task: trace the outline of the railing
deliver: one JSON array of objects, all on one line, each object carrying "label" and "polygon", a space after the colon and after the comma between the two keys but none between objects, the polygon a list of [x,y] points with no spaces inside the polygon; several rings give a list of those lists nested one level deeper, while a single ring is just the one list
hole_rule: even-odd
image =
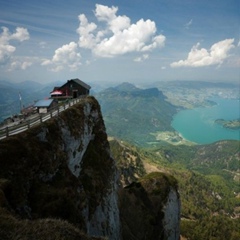
[{"label": "railing", "polygon": [[57,116],[63,111],[77,103],[83,99],[83,95],[79,98],[73,99],[68,102],[63,104],[64,105],[57,105],[57,106],[50,109],[50,111],[44,114],[36,114],[29,118],[22,121],[24,122],[20,123],[15,124],[17,125],[10,126],[6,126],[0,127],[0,140],[1,140],[7,137],[20,133],[29,129],[34,126],[35,126],[52,118],[53,117]]}]

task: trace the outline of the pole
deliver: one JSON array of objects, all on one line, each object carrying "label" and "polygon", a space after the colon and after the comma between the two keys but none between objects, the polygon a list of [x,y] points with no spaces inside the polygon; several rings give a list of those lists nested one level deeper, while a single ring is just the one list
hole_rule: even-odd
[{"label": "pole", "polygon": [[19,95],[20,105],[20,114],[22,110],[22,100],[21,93],[19,91]]}]

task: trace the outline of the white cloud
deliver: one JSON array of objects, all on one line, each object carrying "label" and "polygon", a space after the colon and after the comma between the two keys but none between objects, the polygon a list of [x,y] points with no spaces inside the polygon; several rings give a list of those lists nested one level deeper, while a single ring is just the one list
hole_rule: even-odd
[{"label": "white cloud", "polygon": [[116,18],[116,14],[118,10],[118,8],[113,6],[110,8],[107,6],[102,5],[98,4],[96,4],[95,16],[96,16],[99,21],[107,21],[107,23],[110,19],[110,21]]},{"label": "white cloud", "polygon": [[51,66],[51,70],[57,72],[65,68],[69,68],[72,71],[74,71],[78,69],[81,64],[81,56],[79,52],[78,54],[78,48],[77,43],[73,42],[69,42],[71,43],[64,45],[56,50],[55,49],[55,53],[51,60],[47,59],[45,59],[42,63],[43,66],[47,65]]},{"label": "white cloud", "polygon": [[33,64],[32,62],[28,61],[20,61],[15,59],[15,60],[12,61],[9,68],[8,67],[8,71],[19,70],[17,69],[25,70]]},{"label": "white cloud", "polygon": [[136,62],[141,62],[149,58],[149,55],[148,54],[144,54],[140,57],[138,57],[133,60]]},{"label": "white cloud", "polygon": [[[80,14],[78,17],[79,21],[79,26],[76,31],[79,35],[78,45],[74,42],[64,45],[56,50],[52,59],[44,59],[41,64],[44,66],[49,66],[52,71],[59,71],[67,67],[71,70],[77,70],[81,63],[81,56],[79,52],[79,48],[90,49],[95,56],[102,57],[113,57],[115,56],[133,52],[142,52],[146,53],[140,58],[140,61],[146,60],[149,57],[147,53],[156,48],[160,48],[164,46],[166,40],[165,36],[156,34],[157,30],[155,23],[149,19],[145,21],[142,19],[131,25],[131,19],[124,15],[117,15],[118,8],[113,6],[111,7],[97,4],[94,13],[98,23],[90,22],[84,14]],[[90,63],[87,59],[86,66]],[[40,45],[45,46],[45,42]]]},{"label": "white cloud", "polygon": [[88,20],[84,14],[82,14],[78,16],[80,23],[79,29],[78,27],[77,32],[78,33],[80,37],[79,38],[79,46],[85,48],[91,49],[96,43],[96,38],[92,32],[97,28],[97,25],[94,23],[89,23]]},{"label": "white cloud", "polygon": [[11,35],[10,38],[10,39],[14,39],[23,42],[21,41],[28,40],[29,38],[29,34],[27,29],[18,27],[17,29],[16,27],[16,32]]},{"label": "white cloud", "polygon": [[212,45],[209,51],[207,49],[203,48],[200,49],[200,43],[198,43],[194,46],[192,48],[188,55],[188,58],[185,60],[181,60],[177,62],[173,62],[170,67],[180,67],[184,66],[195,67],[200,67],[212,65],[218,65],[222,63],[223,61],[229,57],[229,52],[233,47],[234,49],[233,41],[234,43],[234,39],[227,39],[216,43]]},{"label": "white cloud", "polygon": [[96,5],[95,15],[99,21],[102,21],[107,23],[109,27],[109,28],[113,33],[117,33],[117,32],[125,29],[129,27],[130,25],[131,20],[126,16],[117,16],[116,14],[118,10],[118,8],[113,6],[113,7],[110,8],[106,6],[98,4],[96,4]]},{"label": "white cloud", "polygon": [[6,64],[10,59],[13,54],[16,50],[16,47],[10,44],[11,39],[12,40],[19,41],[21,42],[30,39],[29,34],[27,29],[18,27],[15,32],[16,33],[10,33],[8,28],[4,27],[2,27],[2,32],[0,35],[0,63],[2,64]]},{"label": "white cloud", "polygon": [[105,23],[106,25],[104,29],[98,30],[99,26],[94,23],[89,23],[85,15],[83,14],[79,15],[80,26],[77,30],[79,34],[79,46],[84,48],[91,49],[93,53],[97,56],[104,57],[112,57],[132,52],[144,52],[151,51],[158,47],[163,47],[165,43],[166,37],[162,35],[156,35],[156,31],[157,31],[155,23],[149,19],[145,21],[146,20],[141,19],[135,23],[131,25],[131,20],[126,16],[117,16],[118,7],[110,7],[112,8],[100,4],[96,4],[95,15],[101,27],[101,22]]}]

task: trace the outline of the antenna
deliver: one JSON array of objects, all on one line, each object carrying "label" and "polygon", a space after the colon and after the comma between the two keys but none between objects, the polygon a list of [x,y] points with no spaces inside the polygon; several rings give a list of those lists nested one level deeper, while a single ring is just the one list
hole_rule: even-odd
[{"label": "antenna", "polygon": [[22,110],[22,100],[21,93],[19,91],[19,95],[20,107],[20,114]]}]

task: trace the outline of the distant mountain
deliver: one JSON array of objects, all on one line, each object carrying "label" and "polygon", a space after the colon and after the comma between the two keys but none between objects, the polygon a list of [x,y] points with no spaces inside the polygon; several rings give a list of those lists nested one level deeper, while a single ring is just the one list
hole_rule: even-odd
[{"label": "distant mountain", "polygon": [[178,87],[192,89],[212,88],[232,88],[239,87],[239,84],[231,82],[227,83],[228,82],[215,82],[197,81],[159,81],[154,83],[148,84],[145,85],[149,87],[151,86],[160,87]]},{"label": "distant mountain", "polygon": [[0,85],[0,122],[10,115],[17,113],[20,111],[19,91],[13,88],[5,86]]},{"label": "distant mountain", "polygon": [[33,81],[24,81],[19,83],[15,83],[6,81],[0,81],[0,86],[9,87],[20,90],[21,89],[37,89],[37,88],[39,89],[43,87],[44,86],[40,83]]},{"label": "distant mountain", "polygon": [[130,83],[126,82],[124,82],[114,88],[117,89],[115,90],[121,91],[132,92],[130,91],[141,90],[139,89],[134,85]]},{"label": "distant mountain", "polygon": [[174,131],[171,125],[172,117],[176,112],[176,108],[168,102],[165,101],[165,97],[161,91],[156,88],[141,89],[129,83],[124,83],[115,87],[111,87],[96,94],[96,97],[100,103],[108,135],[117,137],[128,141],[137,145],[145,145],[152,142],[155,142],[156,140],[153,134],[159,131]]}]

